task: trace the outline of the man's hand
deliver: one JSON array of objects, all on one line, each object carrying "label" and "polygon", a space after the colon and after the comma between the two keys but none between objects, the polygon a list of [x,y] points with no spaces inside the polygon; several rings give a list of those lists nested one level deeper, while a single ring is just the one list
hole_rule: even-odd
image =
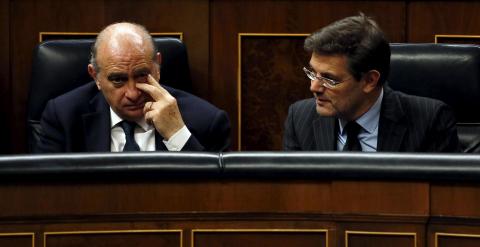
[{"label": "man's hand", "polygon": [[136,87],[149,95],[153,100],[153,102],[146,102],[143,110],[146,121],[153,124],[158,132],[167,140],[185,125],[182,118],[175,98],[171,95],[149,74],[148,76],[147,83],[136,83]]}]

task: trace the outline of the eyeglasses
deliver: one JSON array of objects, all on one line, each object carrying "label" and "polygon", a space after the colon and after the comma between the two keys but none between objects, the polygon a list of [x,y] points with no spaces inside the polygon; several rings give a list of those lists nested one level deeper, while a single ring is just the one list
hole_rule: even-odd
[{"label": "eyeglasses", "polygon": [[303,70],[308,78],[313,81],[316,80],[317,80],[323,84],[321,85],[331,89],[336,87],[337,85],[341,83],[341,81],[339,81],[316,75],[316,73],[310,70],[305,67],[303,67]]}]

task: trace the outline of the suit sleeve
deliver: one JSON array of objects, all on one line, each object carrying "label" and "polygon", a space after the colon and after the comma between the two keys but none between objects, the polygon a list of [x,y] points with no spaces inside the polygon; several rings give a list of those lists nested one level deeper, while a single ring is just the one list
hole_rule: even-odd
[{"label": "suit sleeve", "polygon": [[62,128],[59,121],[57,116],[55,100],[50,100],[47,105],[44,111],[40,122],[41,128],[40,133],[40,137],[36,147],[33,149],[34,153],[54,153],[65,152],[65,137],[63,133]]},{"label": "suit sleeve", "polygon": [[442,103],[438,108],[432,126],[432,133],[429,135],[433,138],[427,150],[431,152],[459,152],[461,151],[459,143],[457,131],[456,126],[456,121],[453,112],[449,106]]},{"label": "suit sleeve", "polygon": [[202,145],[198,140],[193,133],[181,151],[202,151],[219,152],[230,151],[230,131],[231,129],[229,120],[226,113],[222,110],[217,111],[208,128],[208,132],[204,134],[206,137],[205,145]]},{"label": "suit sleeve", "polygon": [[289,108],[287,117],[285,121],[285,128],[283,140],[283,149],[287,151],[292,150],[301,150],[300,146],[298,142],[298,139],[295,132],[294,123],[294,111],[293,106],[292,104]]}]

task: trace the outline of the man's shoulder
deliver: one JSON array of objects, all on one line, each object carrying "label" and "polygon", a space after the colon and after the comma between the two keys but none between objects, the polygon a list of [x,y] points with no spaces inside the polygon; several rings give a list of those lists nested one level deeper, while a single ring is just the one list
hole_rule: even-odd
[{"label": "man's shoulder", "polygon": [[399,100],[402,105],[402,106],[413,109],[422,109],[429,110],[434,108],[438,108],[447,106],[445,103],[439,100],[427,97],[408,94],[398,91],[390,89],[387,97],[393,97]]},{"label": "man's shoulder", "polygon": [[60,117],[73,118],[77,118],[82,114],[89,111],[90,107],[90,103],[93,98],[97,96],[100,92],[97,88],[94,82],[90,82],[85,84],[55,98],[48,101],[43,114],[54,112]]},{"label": "man's shoulder", "polygon": [[100,92],[99,91],[94,81],[93,81],[78,87],[59,96],[54,99],[58,103],[63,103],[68,105],[82,103],[87,103],[89,102],[88,98],[90,98],[98,94]]}]

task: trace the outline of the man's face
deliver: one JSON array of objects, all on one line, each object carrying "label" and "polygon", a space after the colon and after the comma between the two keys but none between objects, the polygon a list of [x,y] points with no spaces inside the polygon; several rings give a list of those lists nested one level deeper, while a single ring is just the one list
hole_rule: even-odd
[{"label": "man's face", "polygon": [[316,99],[316,111],[322,116],[329,116],[338,117],[348,121],[356,119],[364,113],[365,99],[366,96],[363,90],[365,84],[363,79],[357,81],[349,71],[347,65],[347,57],[342,55],[321,55],[313,53],[310,60],[310,66],[312,71],[316,73],[315,75],[341,82],[341,83],[331,88],[326,88],[320,80],[311,80],[310,90]]},{"label": "man's face", "polygon": [[113,45],[106,45],[98,47],[97,56],[97,63],[100,68],[99,73],[95,73],[97,86],[102,92],[112,109],[122,118],[131,121],[140,120],[143,116],[143,109],[145,102],[152,100],[149,95],[136,88],[135,83],[146,83],[148,74],[150,74],[158,81],[160,76],[159,75],[158,65],[153,62],[151,50],[137,44],[125,43],[126,42]]}]

